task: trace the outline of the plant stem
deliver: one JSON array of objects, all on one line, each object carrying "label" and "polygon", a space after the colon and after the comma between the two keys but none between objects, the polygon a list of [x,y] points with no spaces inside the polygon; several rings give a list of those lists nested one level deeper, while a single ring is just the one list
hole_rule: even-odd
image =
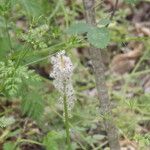
[{"label": "plant stem", "polygon": [[8,25],[7,18],[5,18],[5,24],[6,32],[9,44],[11,52],[13,52],[13,46],[12,48],[11,38],[9,32]]},{"label": "plant stem", "polygon": [[66,93],[65,85],[64,83],[64,93],[63,102],[64,108],[65,122],[66,136],[67,143],[68,147],[68,150],[71,150],[71,145],[70,138],[69,125],[69,121],[68,112],[68,108],[66,95],[65,91]]},{"label": "plant stem", "polygon": [[66,25],[66,28],[68,28],[69,24],[69,17],[65,7],[65,1],[63,0],[59,1],[61,2],[61,6],[62,10],[64,13],[64,17]]},{"label": "plant stem", "polygon": [[[117,130],[114,124],[114,123],[111,113],[112,115],[111,105],[110,101],[107,87],[105,81],[105,76],[104,65],[101,52],[101,49],[96,48],[91,45],[90,49],[89,47],[89,52],[91,59],[94,71],[96,83],[96,85],[98,93],[98,99],[99,97],[101,115],[103,116],[103,121],[108,138],[109,144],[111,150],[120,150],[120,146],[119,143]],[[95,12],[94,5],[95,7],[95,0],[83,0],[83,4],[85,9],[85,14],[86,22],[91,25],[94,26],[96,26]]]},{"label": "plant stem", "polygon": [[117,9],[117,7],[119,0],[116,0],[115,5],[113,9],[112,13],[110,17],[110,20],[112,20],[114,16]]},{"label": "plant stem", "polygon": [[21,139],[17,142],[20,143],[29,143],[38,145],[43,146],[43,144],[39,142],[33,140],[27,139]]}]

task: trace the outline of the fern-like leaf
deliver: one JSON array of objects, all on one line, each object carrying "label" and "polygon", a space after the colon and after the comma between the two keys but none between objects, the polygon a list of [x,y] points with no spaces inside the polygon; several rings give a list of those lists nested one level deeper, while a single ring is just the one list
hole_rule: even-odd
[{"label": "fern-like leaf", "polygon": [[23,113],[24,114],[36,120],[40,119],[41,115],[43,114],[44,108],[44,104],[42,98],[42,96],[36,91],[32,91],[28,93],[27,94],[27,95],[23,97],[22,104],[21,108]]},{"label": "fern-like leaf", "polygon": [[3,128],[8,126],[14,123],[15,121],[16,120],[12,117],[6,117],[4,116],[0,118],[0,127]]}]

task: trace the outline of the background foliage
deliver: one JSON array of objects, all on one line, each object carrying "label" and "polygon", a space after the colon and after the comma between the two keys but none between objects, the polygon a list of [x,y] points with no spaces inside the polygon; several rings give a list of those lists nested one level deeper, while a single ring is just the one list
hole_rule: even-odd
[{"label": "background foliage", "polygon": [[[71,129],[72,145],[73,149],[81,149],[86,150],[90,149],[97,150],[109,148],[104,128],[101,124],[101,118],[99,114],[97,95],[95,88],[95,83],[92,71],[91,63],[84,47],[88,47],[89,43],[98,48],[102,48],[104,55],[104,62],[106,61],[106,71],[107,83],[111,100],[114,105],[113,111],[114,119],[120,135],[120,142],[123,147],[131,147],[135,149],[139,148],[145,150],[149,148],[150,142],[150,136],[149,132],[150,126],[150,104],[149,102],[150,96],[149,92],[145,92],[145,85],[139,81],[144,81],[145,76],[149,76],[149,64],[150,48],[149,35],[144,35],[141,31],[137,34],[134,30],[136,30],[134,23],[130,18],[130,16],[134,17],[134,10],[138,11],[140,5],[144,3],[150,6],[149,2],[137,0],[124,0],[120,9],[116,13],[113,20],[109,20],[110,16],[109,12],[111,9],[107,7],[105,1],[96,6],[97,20],[97,27],[95,28],[85,23],[83,15],[84,10],[81,1],[69,1],[60,0],[56,1],[52,0],[0,0],[0,127],[0,149],[9,150],[14,148],[18,150],[33,149],[40,150],[45,149],[50,150],[65,149],[65,134],[63,122],[63,115],[61,107],[57,100],[59,97],[58,93],[54,88],[52,84],[52,79],[48,76],[51,69],[50,61],[50,57],[59,51],[65,49],[75,65],[75,70],[73,80],[77,98],[77,102],[73,111],[73,117],[70,123]],[[128,45],[135,41],[144,45],[143,51],[143,55],[138,58],[134,67],[124,75],[114,75],[110,72],[111,68],[111,62],[106,60],[112,59],[115,56],[124,52],[122,49],[130,49]],[[146,83],[150,82],[147,78]],[[144,21],[150,22],[145,19]]]}]

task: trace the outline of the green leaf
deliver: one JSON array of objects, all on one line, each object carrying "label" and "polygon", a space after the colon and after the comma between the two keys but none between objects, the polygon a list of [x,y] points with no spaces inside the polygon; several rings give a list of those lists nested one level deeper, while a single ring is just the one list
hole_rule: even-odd
[{"label": "green leaf", "polygon": [[0,118],[0,127],[2,128],[12,125],[15,121],[16,120],[12,117],[6,117],[4,116]]},{"label": "green leaf", "polygon": [[90,30],[89,31],[87,35],[88,41],[94,46],[98,48],[105,48],[108,44],[110,40],[110,36],[107,28],[103,27],[104,28],[94,28]]},{"label": "green leaf", "polygon": [[40,17],[38,16],[42,15],[42,8],[39,2],[40,1],[34,0],[19,0],[20,4],[25,8],[28,13],[29,16],[36,17]]},{"label": "green leaf", "polygon": [[140,1],[141,0],[123,0],[127,3],[130,4],[134,4]]},{"label": "green leaf", "polygon": [[27,116],[31,117],[36,120],[39,120],[41,116],[43,113],[44,109],[44,105],[42,97],[40,93],[39,94],[36,90],[34,91],[34,90],[28,93],[25,94],[27,95],[23,97],[22,106],[21,106],[23,113],[24,114],[29,115]]},{"label": "green leaf", "polygon": [[97,23],[104,26],[105,26],[111,22],[108,18],[104,18],[102,19]]},{"label": "green leaf", "polygon": [[39,76],[36,74],[35,74],[33,70],[28,70],[28,68],[24,66],[17,66],[16,68],[16,65],[14,61],[9,60],[6,62],[2,62],[1,60],[0,65],[0,84],[1,82],[0,87],[2,84],[2,87],[1,92],[5,93],[5,96],[16,96],[16,95],[20,90],[20,86],[22,86],[22,83],[29,80],[35,81],[37,81],[35,82],[40,81]]},{"label": "green leaf", "polygon": [[45,145],[46,149],[47,150],[59,150],[59,146],[58,142],[61,138],[62,140],[62,136],[63,137],[61,133],[54,131],[49,132],[44,138],[43,143]]},{"label": "green leaf", "polygon": [[91,29],[90,25],[86,24],[88,23],[83,22],[79,22],[77,23],[72,25],[68,28],[66,32],[69,34],[81,34],[89,31],[90,27]]},{"label": "green leaf", "polygon": [[4,143],[3,148],[3,150],[15,150],[15,143],[11,142],[6,142],[8,143]]}]

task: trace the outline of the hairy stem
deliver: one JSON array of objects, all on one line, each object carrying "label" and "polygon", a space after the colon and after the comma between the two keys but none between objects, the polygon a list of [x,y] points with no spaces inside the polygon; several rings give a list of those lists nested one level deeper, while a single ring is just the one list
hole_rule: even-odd
[{"label": "hairy stem", "polygon": [[[113,122],[113,119],[111,113],[112,113],[111,109],[111,105],[108,93],[108,90],[105,81],[105,77],[104,66],[102,58],[101,50],[97,48],[95,48],[91,46],[89,49],[89,52],[91,59],[95,75],[96,84],[97,88],[100,105],[101,114],[103,117],[104,124],[108,137],[108,139],[110,147],[111,150],[120,150],[120,148],[117,131],[115,126]],[[95,13],[94,8],[95,0],[83,0],[83,4],[85,9],[85,12],[86,22],[91,25],[95,26],[96,24],[95,17]]]},{"label": "hairy stem", "polygon": [[[66,137],[68,148],[67,150],[71,150],[71,146],[70,137],[69,126],[69,122],[68,111],[68,107],[67,100],[65,92],[64,93],[63,102],[64,108],[65,122],[66,136]],[[67,91],[65,89],[64,87],[64,91]],[[65,88],[65,85],[64,86]]]}]

